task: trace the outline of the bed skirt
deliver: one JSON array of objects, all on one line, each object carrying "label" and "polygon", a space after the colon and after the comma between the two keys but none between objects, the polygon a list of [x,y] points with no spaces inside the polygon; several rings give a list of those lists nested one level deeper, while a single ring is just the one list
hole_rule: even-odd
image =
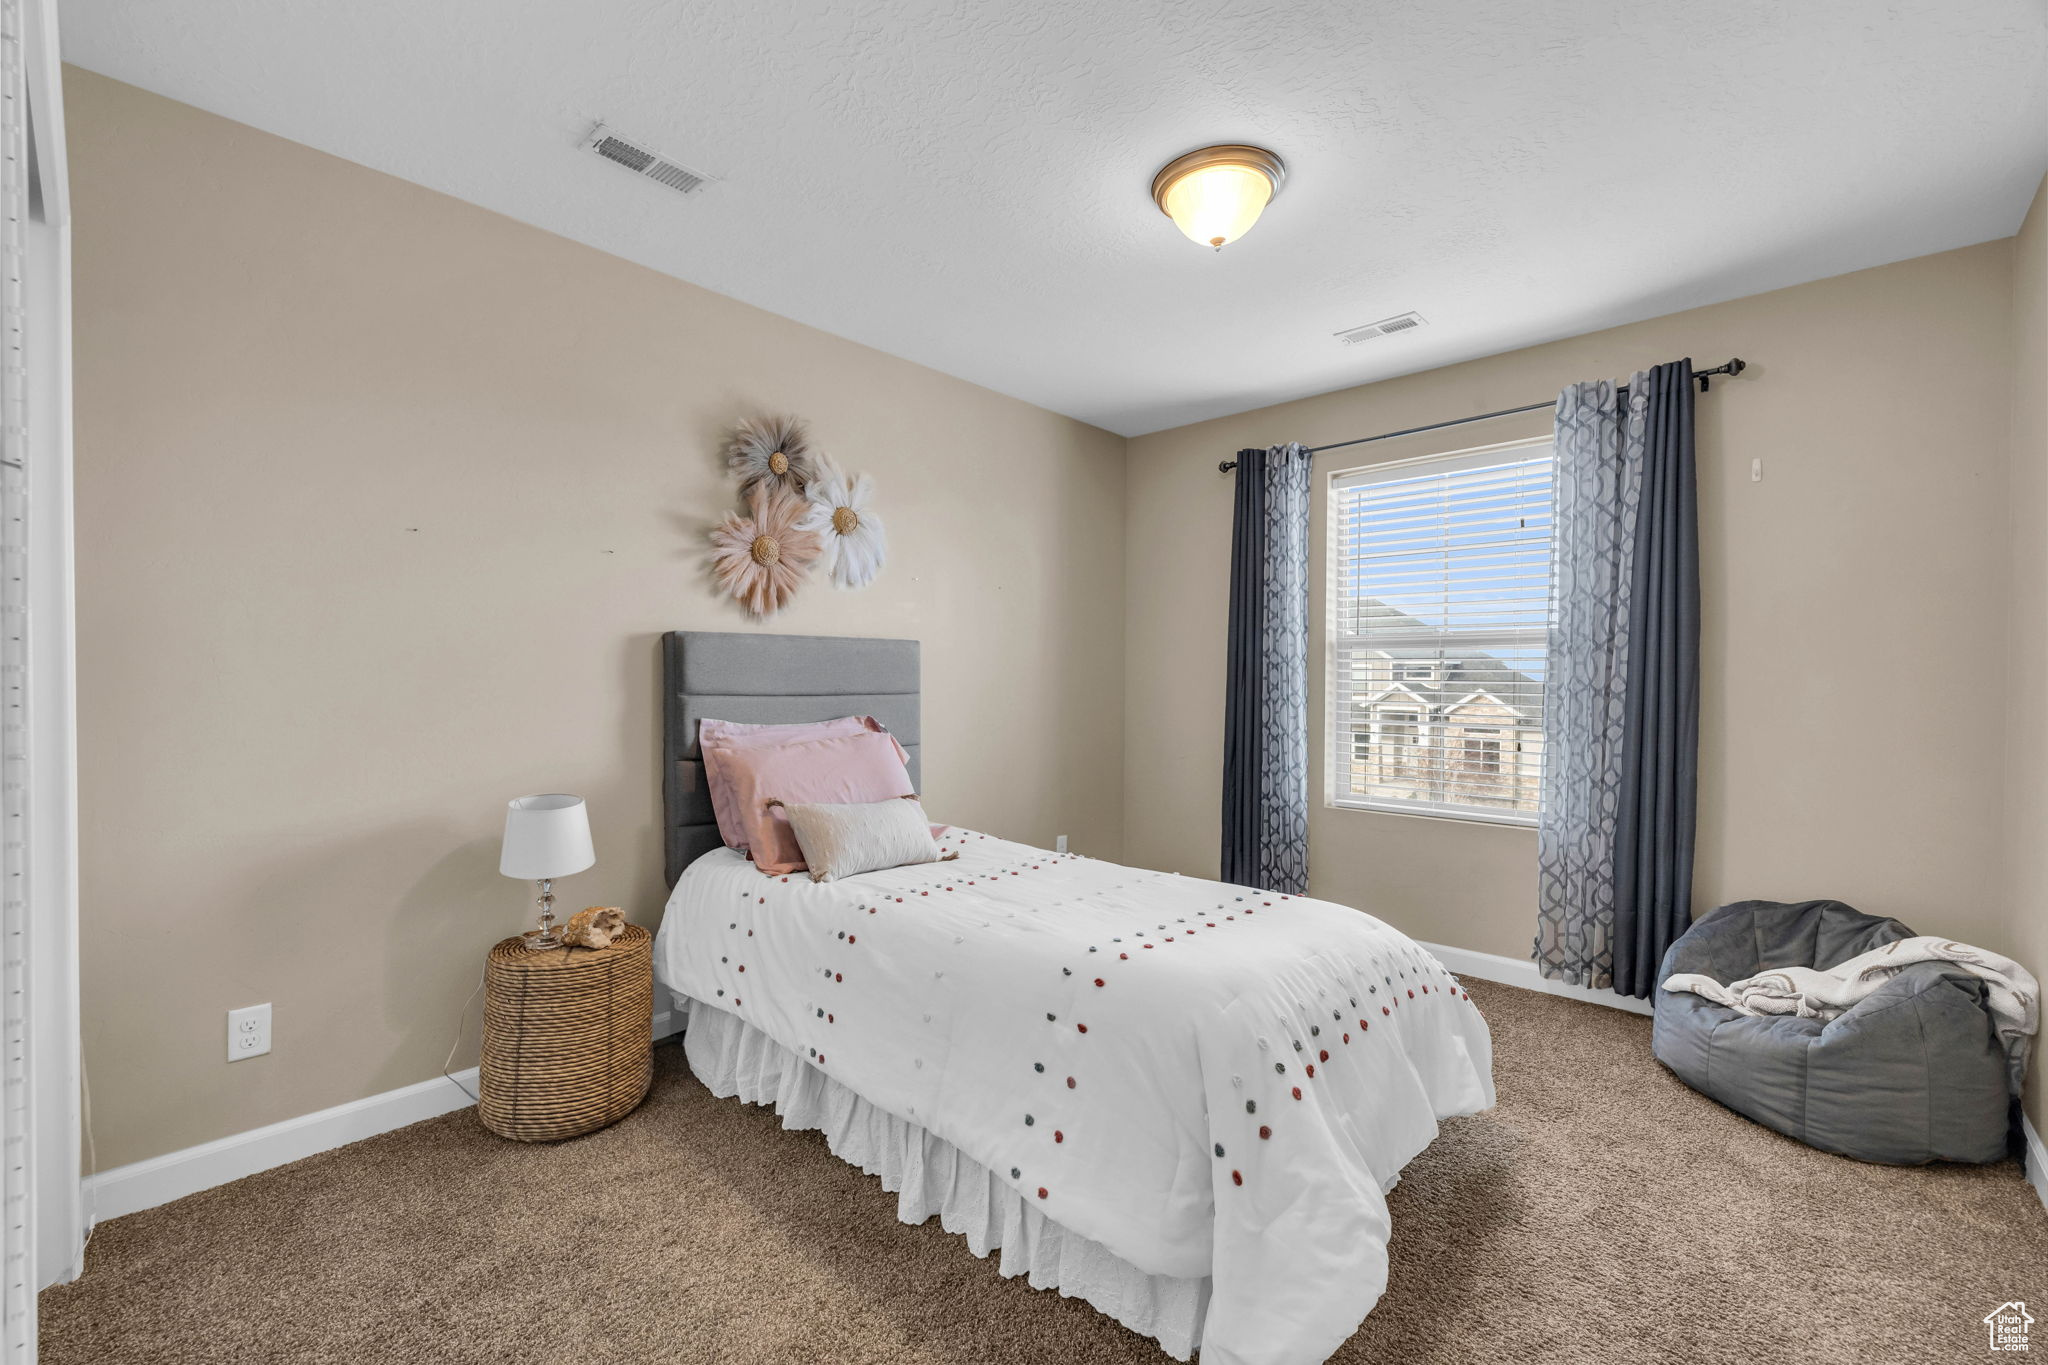
[{"label": "bed skirt", "polygon": [[1098,1243],[1062,1228],[971,1158],[923,1128],[877,1108],[729,1012],[691,998],[684,1047],[692,1072],[714,1095],[773,1105],[785,1129],[822,1131],[832,1154],[881,1180],[883,1188],[897,1193],[899,1220],[915,1226],[938,1214],[942,1228],[965,1237],[969,1249],[980,1258],[999,1250],[998,1271],[1006,1277],[1027,1276],[1029,1285],[1083,1300],[1129,1329],[1156,1340],[1169,1355],[1186,1362],[1198,1346],[1209,1299],[1210,1280],[1147,1274]]}]

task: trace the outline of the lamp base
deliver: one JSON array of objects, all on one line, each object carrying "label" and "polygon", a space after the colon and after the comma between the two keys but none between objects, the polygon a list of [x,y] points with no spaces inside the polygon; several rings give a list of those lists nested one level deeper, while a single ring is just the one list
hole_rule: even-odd
[{"label": "lamp base", "polygon": [[553,910],[555,899],[552,889],[552,879],[541,879],[539,883],[540,893],[538,898],[539,916],[539,928],[523,933],[527,949],[537,951],[563,947],[563,942],[556,932]]}]

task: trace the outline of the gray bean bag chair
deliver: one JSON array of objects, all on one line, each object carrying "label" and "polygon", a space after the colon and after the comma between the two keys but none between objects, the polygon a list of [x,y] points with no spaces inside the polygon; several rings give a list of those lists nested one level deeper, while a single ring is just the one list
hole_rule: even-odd
[{"label": "gray bean bag chair", "polygon": [[1983,983],[1947,963],[1915,963],[1833,1022],[1787,1016],[1747,1016],[1691,993],[1663,991],[1662,982],[1677,972],[1698,972],[1725,983],[1787,965],[1825,968],[1914,933],[1897,920],[1868,916],[1834,900],[1789,904],[1753,900],[1724,906],[1701,919],[1666,952],[1656,981],[1653,1054],[1688,1085],[1761,1124],[1825,1151],[1883,1164],[1920,1164],[1937,1160],[1985,1163],[2008,1154],[2010,1102],[2006,1057],[1983,1001]]}]

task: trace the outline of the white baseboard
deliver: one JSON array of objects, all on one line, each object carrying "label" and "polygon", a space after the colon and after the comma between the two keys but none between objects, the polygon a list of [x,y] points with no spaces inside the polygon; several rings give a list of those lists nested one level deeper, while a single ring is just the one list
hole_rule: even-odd
[{"label": "white baseboard", "polygon": [[[479,1077],[476,1067],[281,1122],[95,1174],[84,1181],[86,1215],[93,1223],[154,1207],[209,1188],[472,1105]],[[653,1037],[658,1040],[678,1030],[683,1019],[668,1009],[653,1015]]]},{"label": "white baseboard", "polygon": [[1456,975],[1474,977],[1542,993],[1644,1015],[1654,1013],[1651,1001],[1621,995],[1609,990],[1599,990],[1553,981],[1542,976],[1535,962],[1471,950],[1423,942],[1419,945],[1431,953]]},{"label": "white baseboard", "polygon": [[2025,1147],[2024,1156],[2024,1165],[2026,1176],[2044,1206],[2044,1210],[2048,1210],[2048,1147],[2030,1121],[2022,1114],[2022,1130]]}]

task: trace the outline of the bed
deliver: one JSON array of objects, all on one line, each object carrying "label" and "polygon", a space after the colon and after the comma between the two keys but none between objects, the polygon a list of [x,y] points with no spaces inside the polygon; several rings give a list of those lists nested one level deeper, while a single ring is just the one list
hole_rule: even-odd
[{"label": "bed", "polygon": [[665,637],[665,785],[670,898],[656,946],[656,972],[689,1015],[684,1044],[694,1073],[716,1094],[776,1106],[786,1127],[823,1129],[834,1154],[882,1177],[908,1223],[936,1215],[978,1255],[999,1254],[1001,1272],[1083,1299],[1185,1361],[1198,1349],[1214,1365],[1302,1365],[1323,1360],[1353,1332],[1385,1288],[1390,1227],[1384,1192],[1437,1133],[1439,1119],[1493,1104],[1487,1025],[1455,979],[1421,947],[1372,916],[1340,906],[1050,852],[978,831],[949,827],[941,841],[952,859],[827,882],[766,876],[720,841],[705,790],[695,722],[706,717],[774,724],[872,714],[893,730],[917,768],[921,746],[917,642],[679,632]]}]

